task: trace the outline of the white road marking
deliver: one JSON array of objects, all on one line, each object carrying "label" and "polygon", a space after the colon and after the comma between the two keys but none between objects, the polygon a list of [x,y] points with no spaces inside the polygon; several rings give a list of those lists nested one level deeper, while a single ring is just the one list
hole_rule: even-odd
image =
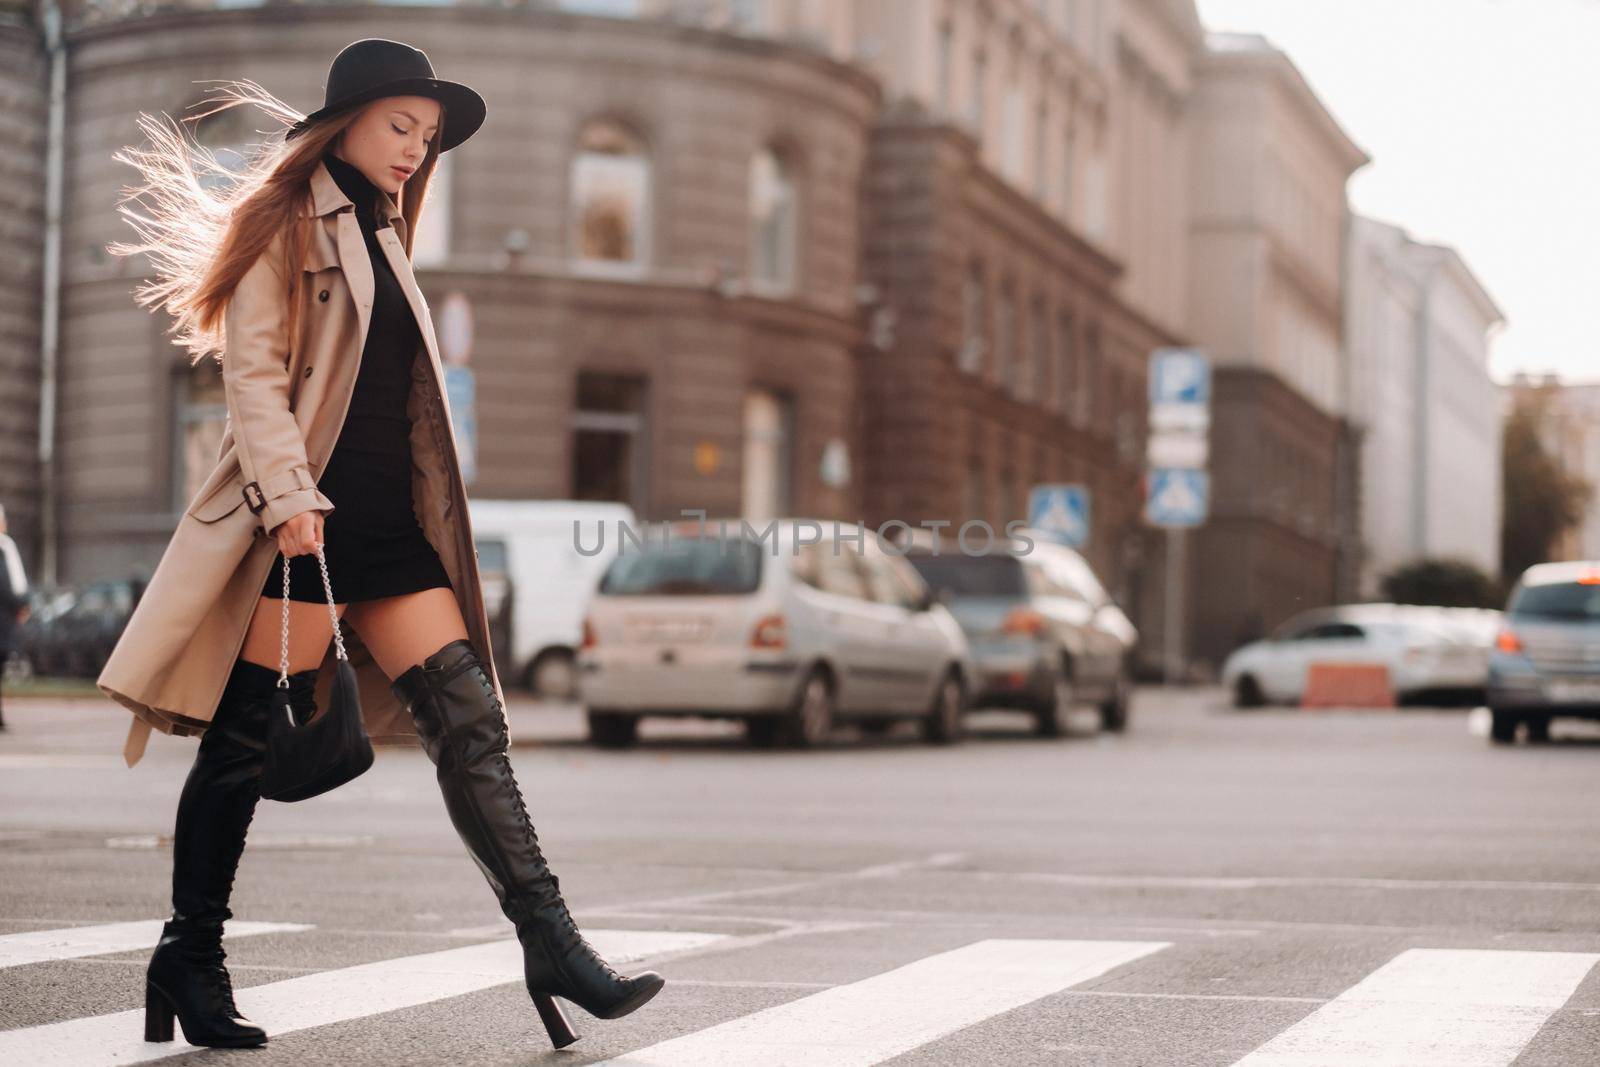
[{"label": "white road marking", "polygon": [[839,986],[648,1047],[605,1062],[620,1067],[672,1067],[676,1065],[747,1067],[807,1067],[824,1062],[831,1067],[863,1067],[878,1063],[993,1016],[1063,990],[1169,946],[1167,942],[1144,942],[990,939],[935,955],[860,981]]},{"label": "white road marking", "polygon": [[1404,952],[1289,1029],[1237,1062],[1236,1067],[1501,1067],[1514,1060],[1552,1013],[1561,1008],[1600,957],[1591,953],[1521,951],[1414,949]]},{"label": "white road marking", "polygon": [[[331,970],[238,990],[235,997],[242,1013],[272,1036],[388,1012],[523,980],[521,947],[515,939],[489,943]],[[174,1043],[143,1042],[143,1008],[130,1011],[0,1032],[0,1063],[27,1064],[32,1067],[92,1067],[153,1061],[194,1052],[177,1028]],[[696,932],[597,929],[585,931],[585,938],[611,963],[718,942],[723,935]],[[539,1027],[531,1003],[528,1008],[531,1026]]]},{"label": "white road marking", "polygon": [[[163,924],[161,920],[143,920],[129,922],[71,927],[0,935],[0,968],[143,949],[154,950]],[[225,925],[225,935],[228,939],[261,934],[310,930],[312,926],[301,924],[233,921]]]}]

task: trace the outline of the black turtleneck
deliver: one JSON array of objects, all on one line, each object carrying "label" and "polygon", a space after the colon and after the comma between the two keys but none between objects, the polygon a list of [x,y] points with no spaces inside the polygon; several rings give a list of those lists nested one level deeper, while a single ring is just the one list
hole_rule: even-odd
[{"label": "black turtleneck", "polygon": [[[327,151],[322,159],[335,181],[356,206],[355,212],[371,261],[375,288],[371,322],[363,349],[354,391],[335,451],[368,453],[394,457],[409,456],[411,426],[407,411],[412,365],[421,342],[420,329],[401,285],[376,234],[381,227],[375,214],[381,192],[358,168]],[[385,218],[381,228],[393,230]]]}]

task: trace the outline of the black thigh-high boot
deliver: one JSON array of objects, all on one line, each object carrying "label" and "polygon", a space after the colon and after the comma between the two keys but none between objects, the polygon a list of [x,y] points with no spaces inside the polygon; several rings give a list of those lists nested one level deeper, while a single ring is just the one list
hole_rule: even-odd
[{"label": "black thigh-high boot", "polygon": [[579,932],[559,892],[559,882],[546,863],[508,758],[509,739],[504,709],[497,698],[490,673],[469,640],[457,638],[395,678],[391,688],[411,711],[425,750],[436,765],[438,780],[452,823],[494,891],[523,948],[526,985],[555,1048],[563,1047],[578,1039],[553,996],[565,997],[599,1018],[616,1019],[640,1007],[661,989],[665,980],[653,970],[625,978],[608,966]]},{"label": "black thigh-high boot", "polygon": [[[241,659],[235,662],[212,723],[205,733],[179,799],[174,835],[173,918],[166,922],[147,971],[145,1040],[172,1041],[174,1015],[190,1044],[215,1047],[251,1047],[266,1043],[266,1033],[243,1018],[237,1009],[221,943],[223,923],[232,916],[227,903],[257,802],[267,727],[279,671]],[[310,716],[317,668],[289,674],[289,696],[298,720]]]}]

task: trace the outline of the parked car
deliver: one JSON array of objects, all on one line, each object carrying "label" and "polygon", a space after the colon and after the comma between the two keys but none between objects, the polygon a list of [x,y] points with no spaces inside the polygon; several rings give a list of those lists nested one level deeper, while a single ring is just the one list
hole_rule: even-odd
[{"label": "parked car", "polygon": [[1502,628],[1489,661],[1488,702],[1492,715],[1490,737],[1495,744],[1513,742],[1520,725],[1530,741],[1548,741],[1551,720],[1558,716],[1600,719],[1600,560],[1578,562],[1538,564],[1526,570],[1510,593]]},{"label": "parked car", "polygon": [[73,606],[77,598],[77,590],[64,586],[36,587],[28,593],[30,612],[29,618],[18,627],[15,637],[16,655],[13,670],[21,676],[65,676],[68,672],[69,648],[63,634],[55,625],[56,620]]},{"label": "parked car", "polygon": [[872,530],[862,530],[859,552],[850,525],[839,524],[850,536],[834,538],[834,523],[791,520],[774,522],[771,540],[749,536],[730,519],[725,538],[717,521],[677,523],[639,547],[629,544],[610,563],[591,602],[578,660],[591,740],[608,747],[631,744],[642,715],[740,718],[753,744],[817,745],[827,738],[835,722],[848,720],[876,730],[896,719],[915,719],[928,741],[957,740],[973,672],[961,628],[912,567],[886,549]]},{"label": "parked car", "polygon": [[1481,622],[1453,620],[1441,608],[1373,603],[1336,606],[1312,610],[1290,617],[1270,638],[1240,647],[1225,660],[1220,679],[1230,689],[1236,707],[1254,707],[1269,703],[1299,703],[1312,663],[1377,664],[1385,667],[1398,700],[1413,700],[1423,695],[1482,694],[1487,678],[1487,649],[1477,635]]},{"label": "parked car", "polygon": [[11,668],[15,674],[51,677],[93,677],[100,672],[147,584],[138,577],[90,582],[81,586],[57,586],[35,589],[30,592],[30,618],[19,627],[16,640],[19,662]]},{"label": "parked car", "polygon": [[982,554],[964,552],[953,540],[942,538],[938,552],[927,538],[911,538],[905,557],[931,586],[941,592],[967,637],[977,669],[974,706],[1015,708],[1031,712],[1038,735],[1059,736],[1066,731],[1069,713],[1077,705],[1097,706],[1102,729],[1120,733],[1128,724],[1132,661],[1138,632],[1107,593],[1082,555],[1034,530],[1021,529],[1018,538],[998,538]]},{"label": "parked car", "polygon": [[545,698],[569,700],[577,697],[576,651],[581,639],[583,616],[601,573],[616,553],[621,524],[637,532],[633,510],[622,503],[572,501],[470,499],[469,504],[498,672]]}]

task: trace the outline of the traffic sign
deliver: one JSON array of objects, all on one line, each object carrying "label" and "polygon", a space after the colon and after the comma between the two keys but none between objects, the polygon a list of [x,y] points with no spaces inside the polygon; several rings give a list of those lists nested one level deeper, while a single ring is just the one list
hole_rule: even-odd
[{"label": "traffic sign", "polygon": [[1076,548],[1084,547],[1088,543],[1091,529],[1090,512],[1090,492],[1087,486],[1076,484],[1034,485],[1029,494],[1029,526],[1046,534],[1063,544]]},{"label": "traffic sign", "polygon": [[1189,348],[1161,348],[1153,352],[1150,377],[1150,401],[1153,406],[1173,404],[1207,407],[1210,403],[1211,379],[1209,360],[1201,350]]},{"label": "traffic sign", "polygon": [[1209,479],[1206,471],[1192,468],[1158,468],[1150,471],[1148,478],[1148,491],[1145,513],[1147,522],[1154,526],[1172,528],[1194,527],[1203,523],[1208,509]]}]

